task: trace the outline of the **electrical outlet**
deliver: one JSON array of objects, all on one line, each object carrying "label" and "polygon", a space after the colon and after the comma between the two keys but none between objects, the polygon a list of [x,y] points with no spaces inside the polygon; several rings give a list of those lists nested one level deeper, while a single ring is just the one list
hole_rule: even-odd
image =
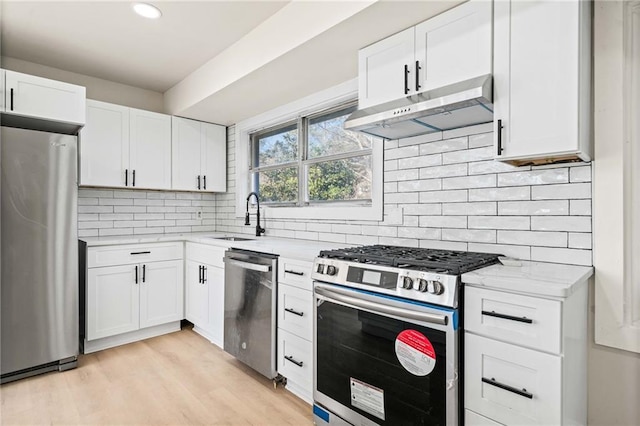
[{"label": "electrical outlet", "polygon": [[203,216],[203,212],[201,211],[197,211],[196,214],[196,219],[198,220],[202,220]]}]

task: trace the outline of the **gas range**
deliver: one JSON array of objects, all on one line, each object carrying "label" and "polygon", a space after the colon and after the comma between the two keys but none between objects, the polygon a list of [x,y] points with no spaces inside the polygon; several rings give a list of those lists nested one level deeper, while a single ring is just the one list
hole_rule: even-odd
[{"label": "gas range", "polygon": [[498,254],[455,251],[380,245],[372,245],[325,251],[321,251],[314,263],[312,278],[317,281],[346,286],[422,302],[454,308],[458,307],[460,275],[466,272],[490,265],[498,262]]}]

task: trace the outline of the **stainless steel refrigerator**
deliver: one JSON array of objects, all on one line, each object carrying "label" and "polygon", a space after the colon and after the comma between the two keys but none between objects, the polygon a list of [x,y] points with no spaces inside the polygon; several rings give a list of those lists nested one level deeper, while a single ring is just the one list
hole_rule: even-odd
[{"label": "stainless steel refrigerator", "polygon": [[48,371],[70,369],[77,365],[79,322],[77,222],[77,138],[73,136],[14,128],[2,127],[0,137],[1,191],[0,228],[1,244],[1,331],[0,353],[1,383]]}]

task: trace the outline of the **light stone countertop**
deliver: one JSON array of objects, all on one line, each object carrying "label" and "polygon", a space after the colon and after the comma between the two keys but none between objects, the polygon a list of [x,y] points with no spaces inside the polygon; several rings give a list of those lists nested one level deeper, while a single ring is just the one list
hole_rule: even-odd
[{"label": "light stone countertop", "polygon": [[550,263],[525,261],[516,260],[513,264],[506,265],[500,264],[493,265],[469,272],[462,275],[462,282],[466,284],[485,288],[531,294],[538,296],[560,297],[565,298],[569,296],[581,285],[586,285],[586,281],[591,277],[594,271],[592,267]]},{"label": "light stone countertop", "polygon": [[[296,239],[271,237],[267,236],[256,237],[248,234],[239,234],[209,232],[203,233],[163,234],[154,234],[119,236],[93,237],[83,237],[78,239],[84,242],[90,247],[131,244],[141,244],[163,242],[191,242],[225,247],[242,249],[265,253],[277,254],[284,257],[312,262],[321,250],[327,250],[352,246],[352,244],[335,243]],[[248,241],[231,241],[214,238],[214,237],[233,236],[253,239]]]}]

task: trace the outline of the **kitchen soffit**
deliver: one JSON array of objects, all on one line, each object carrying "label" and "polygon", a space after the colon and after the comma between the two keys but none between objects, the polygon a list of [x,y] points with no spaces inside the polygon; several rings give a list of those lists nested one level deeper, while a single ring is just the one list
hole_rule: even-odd
[{"label": "kitchen soffit", "polygon": [[[162,9],[163,17],[157,20],[144,20],[133,13],[130,2],[22,2],[0,1],[1,55],[163,93],[167,113],[228,125],[356,77],[358,49],[418,23],[455,6],[465,0],[426,1],[376,0],[340,3],[336,13],[348,9],[339,17],[313,15],[315,21],[325,19],[324,28],[316,22],[308,22],[319,29],[302,36],[282,30],[282,25],[296,19],[295,9],[331,7],[331,2],[305,1],[282,2],[260,1],[214,1],[192,2],[162,1],[155,3]],[[298,36],[297,43],[280,53],[266,52],[259,42],[281,39],[285,34],[287,39]],[[247,56],[258,57],[264,63],[246,61]],[[269,24],[277,29],[268,33]],[[256,31],[262,35],[261,39],[255,37]]]}]

